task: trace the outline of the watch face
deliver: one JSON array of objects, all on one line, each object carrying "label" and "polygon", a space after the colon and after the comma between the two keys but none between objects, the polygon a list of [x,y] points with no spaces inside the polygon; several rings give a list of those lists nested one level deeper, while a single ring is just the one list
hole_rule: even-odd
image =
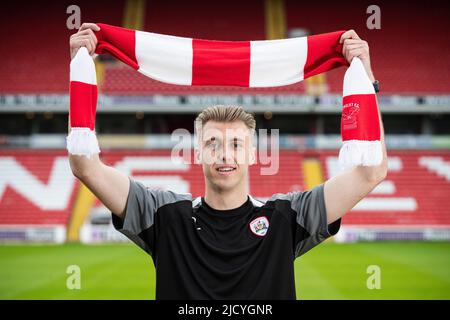
[{"label": "watch face", "polygon": [[374,88],[376,93],[379,92],[379,81],[377,80],[376,79],[373,83]]}]

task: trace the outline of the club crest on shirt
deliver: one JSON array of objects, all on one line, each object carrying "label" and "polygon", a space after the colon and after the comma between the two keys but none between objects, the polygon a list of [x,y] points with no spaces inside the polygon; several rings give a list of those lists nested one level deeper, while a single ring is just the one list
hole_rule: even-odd
[{"label": "club crest on shirt", "polygon": [[251,231],[256,235],[261,237],[266,235],[267,232],[269,227],[269,223],[268,219],[264,216],[260,216],[262,217],[258,217],[251,221],[249,225]]}]

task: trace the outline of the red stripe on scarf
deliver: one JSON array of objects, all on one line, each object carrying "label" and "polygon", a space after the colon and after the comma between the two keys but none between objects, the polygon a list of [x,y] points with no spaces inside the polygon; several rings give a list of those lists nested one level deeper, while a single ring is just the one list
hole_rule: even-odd
[{"label": "red stripe on scarf", "polygon": [[95,33],[98,41],[97,47],[95,52],[98,54],[109,53],[138,71],[139,67],[135,53],[136,39],[134,30],[98,23],[101,30]]},{"label": "red stripe on scarf", "polygon": [[78,127],[89,128],[94,131],[95,124],[96,110],[98,93],[97,92],[97,86],[76,81],[70,81],[70,126],[74,128],[74,127]]},{"label": "red stripe on scarf", "polygon": [[378,108],[375,94],[358,94],[356,95],[351,95],[343,97],[343,106],[341,122],[341,133],[343,141],[353,140],[370,141],[380,140],[380,132]]},{"label": "red stripe on scarf", "polygon": [[339,31],[335,32],[327,33],[317,35],[307,36],[307,59],[304,68],[304,79],[328,71],[337,67],[345,65],[348,66],[348,63],[342,54],[343,45],[339,43],[340,36],[345,32],[343,31]]},{"label": "red stripe on scarf", "polygon": [[217,41],[193,39],[193,57],[192,80],[192,85],[231,85],[248,87],[250,75],[250,41]]}]

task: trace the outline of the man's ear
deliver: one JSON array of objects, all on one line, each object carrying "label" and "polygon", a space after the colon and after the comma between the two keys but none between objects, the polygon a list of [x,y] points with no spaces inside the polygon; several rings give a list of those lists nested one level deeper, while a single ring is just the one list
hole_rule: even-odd
[{"label": "man's ear", "polygon": [[251,149],[250,154],[250,158],[249,165],[252,165],[256,163],[256,147],[252,146]]},{"label": "man's ear", "polygon": [[201,153],[199,148],[194,148],[194,164],[201,164]]}]

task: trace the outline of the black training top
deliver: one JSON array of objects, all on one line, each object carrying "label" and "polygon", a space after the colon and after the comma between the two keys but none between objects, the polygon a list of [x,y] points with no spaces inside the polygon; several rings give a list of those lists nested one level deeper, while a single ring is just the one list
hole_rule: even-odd
[{"label": "black training top", "polygon": [[324,200],[323,184],[309,191],[274,195],[264,203],[249,196],[246,202],[240,207],[229,210],[214,210],[201,198],[192,199],[192,195],[150,189],[138,182],[131,180],[124,222],[113,214],[113,223],[115,228],[124,234],[152,256],[156,270],[156,299],[295,299],[294,260],[338,231],[340,226],[340,220],[328,225]]}]

